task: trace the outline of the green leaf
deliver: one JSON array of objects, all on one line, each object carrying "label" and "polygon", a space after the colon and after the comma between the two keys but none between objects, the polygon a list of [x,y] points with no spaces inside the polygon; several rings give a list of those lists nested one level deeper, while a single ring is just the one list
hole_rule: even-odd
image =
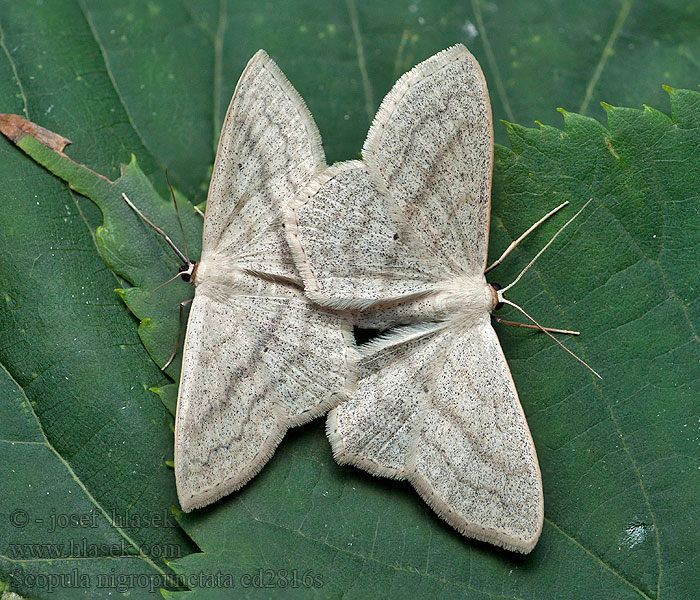
[{"label": "green leaf", "polygon": [[[305,568],[322,578],[317,597],[406,596],[620,598],[692,598],[698,586],[697,481],[698,335],[697,94],[674,90],[673,123],[652,111],[609,110],[608,128],[568,113],[565,131],[495,126],[498,141],[512,144],[515,155],[498,148],[490,248],[494,256],[547,208],[568,197],[576,207],[593,195],[595,201],[514,289],[513,298],[546,325],[576,326],[584,336],[567,342],[606,377],[601,385],[541,335],[500,327],[499,331],[538,450],[545,488],[546,531],[533,554],[523,560],[462,538],[436,518],[409,487],[334,465],[320,421],[288,435],[270,464],[240,494],[182,521],[204,551],[173,564],[180,573],[235,573],[236,591],[193,579],[191,598],[304,593]],[[204,200],[222,117],[242,67],[260,46],[267,49],[305,98],[321,129],[329,161],[356,157],[378,102],[405,69],[452,43],[463,41],[482,63],[490,89],[495,119],[560,125],[555,106],[605,119],[599,104],[665,106],[662,82],[678,88],[696,86],[700,9],[695,3],[651,2],[524,3],[520,2],[309,2],[113,2],[90,0],[36,3],[8,0],[0,15],[0,111],[20,114],[73,140],[70,157],[115,181],[132,154],[161,197],[168,198],[162,172],[169,165],[172,182],[196,204]],[[170,416],[150,388],[170,384],[150,361],[136,335],[138,323],[128,315],[112,290],[129,286],[108,272],[97,252],[102,212],[4,142],[0,143],[0,304],[0,362],[16,383],[0,393],[3,405],[24,394],[47,440],[42,451],[65,460],[104,509],[158,514],[174,504]],[[191,292],[182,281],[154,293],[140,313],[136,297],[174,274],[172,256],[127,210],[115,215],[113,234],[136,244],[130,267],[147,267],[148,277],[126,294],[138,316],[150,318],[138,332],[159,364],[168,358],[177,327],[177,304]],[[507,283],[568,215],[559,215],[493,274]],[[130,531],[140,549],[158,538],[189,552],[195,548],[175,529]],[[9,586],[28,598],[92,596],[80,589]],[[241,589],[240,576],[270,567],[278,587]],[[14,490],[1,480],[3,540],[24,541],[7,527]],[[144,190],[141,200],[166,212],[158,222],[178,241],[167,202]],[[25,573],[65,573],[60,563],[22,565]],[[301,587],[282,590],[279,569],[296,570]],[[50,464],[22,463],[17,471],[38,480]],[[39,529],[31,543],[67,542],[74,531],[53,538]],[[2,439],[16,439],[17,421],[2,421]],[[135,580],[125,586],[133,597],[147,594],[145,587]],[[11,565],[1,559],[0,581],[8,582]]]},{"label": "green leaf", "polygon": [[[183,248],[190,247],[198,256],[200,249],[202,219],[195,213],[193,206],[182,196],[175,198],[182,214],[179,221],[175,203],[163,201],[138,166],[132,155],[130,164],[122,166],[122,176],[113,182],[70,159],[63,151],[67,140],[47,130],[36,130],[36,126],[15,115],[0,115],[0,130],[32,158],[69,184],[70,189],[90,198],[101,211],[103,222],[95,231],[95,240],[98,249],[110,270],[135,286],[127,289],[115,289],[132,313],[140,319],[139,336],[155,362],[161,366],[166,364],[176,346],[180,329],[179,322],[172,320],[174,306],[190,301],[193,294],[192,288],[177,278],[179,263],[176,255],[163,236],[146,223],[159,223],[167,229],[173,230],[182,225],[185,238],[191,238],[189,245],[183,240]],[[174,279],[171,292],[163,299],[163,294],[157,294],[160,284],[166,285],[170,279]],[[140,216],[125,202],[130,197],[135,199]],[[166,371],[172,376],[177,376],[178,370],[176,362]]]},{"label": "green leaf", "polygon": [[[149,358],[137,336],[135,324],[113,291],[119,282],[96,252],[94,242],[71,192],[15,150],[3,144],[0,171],[4,184],[0,236],[3,251],[0,326],[2,333],[1,444],[2,490],[0,579],[28,598],[56,597],[50,592],[70,589],[71,597],[94,597],[90,591],[101,584],[116,594],[132,588],[134,597],[147,597],[149,586],[172,587],[172,574],[163,559],[192,552],[194,546],[171,519],[169,508],[177,502],[171,472],[164,463],[173,453],[168,414],[148,388],[167,381]],[[98,525],[74,528],[70,515],[96,515]],[[22,529],[11,525],[12,511],[26,511],[32,522]],[[119,577],[145,577],[146,587],[124,583]],[[69,519],[68,523],[52,529],[51,518]],[[149,516],[161,521],[144,524]]]},{"label": "green leaf", "polygon": [[151,388],[151,391],[157,394],[170,414],[174,417],[176,413],[178,385],[170,384],[162,387],[155,388]]},{"label": "green leaf", "polygon": [[[3,551],[3,578],[7,578],[9,589],[26,589],[34,598],[37,591],[50,593],[71,587],[71,598],[93,598],[91,587],[116,588],[116,583],[134,578],[145,581],[156,589],[166,586],[171,575],[157,554],[166,542],[178,542],[178,536],[155,531],[146,537],[138,528],[127,526],[138,513],[126,514],[121,524],[112,506],[91,492],[70,463],[61,456],[45,435],[34,405],[5,369],[0,369],[0,393],[5,400],[0,406],[0,418],[5,427],[4,438],[1,442],[0,478],[3,482],[3,516],[0,525],[3,540],[9,540]],[[149,516],[161,519],[162,528],[168,527],[169,514],[154,515],[149,507]],[[152,544],[150,554],[143,549],[145,538]]]}]

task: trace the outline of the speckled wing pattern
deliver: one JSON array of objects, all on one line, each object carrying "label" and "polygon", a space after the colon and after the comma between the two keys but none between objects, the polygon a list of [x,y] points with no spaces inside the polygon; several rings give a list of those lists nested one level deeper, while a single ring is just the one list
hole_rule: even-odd
[{"label": "speckled wing pattern", "polygon": [[[410,481],[426,502],[444,519],[463,534],[516,551],[529,552],[538,540],[543,521],[542,485],[535,450],[510,373],[488,314],[440,313],[445,282],[485,282],[483,275],[487,252],[493,146],[492,122],[487,88],[478,63],[461,44],[427,59],[401,78],[383,101],[364,144],[361,164],[336,165],[310,183],[287,213],[289,245],[311,297],[331,306],[363,309],[356,322],[377,327],[401,326],[361,348],[360,379],[355,395],[328,414],[327,430],[337,462],[357,466],[374,474]],[[339,184],[338,174],[363,173],[372,192],[356,194],[346,188],[359,182]],[[362,220],[362,215],[376,215],[371,223]]]},{"label": "speckled wing pattern", "polygon": [[398,301],[418,297],[434,290],[437,273],[449,278],[450,273],[428,250],[412,230],[390,197],[377,191],[365,163],[358,160],[335,164],[321,172],[302,193],[287,216],[287,231],[291,249],[298,257],[297,263],[303,277],[307,296],[322,304],[335,308],[364,308],[393,299]]},{"label": "speckled wing pattern", "polygon": [[208,195],[202,245],[202,260],[235,257],[237,267],[299,281],[299,277],[288,249],[281,224],[281,207],[294,199],[297,193],[325,163],[320,136],[312,117],[302,99],[267,53],[260,51],[249,62],[240,78],[227,112],[220,139]]},{"label": "speckled wing pattern", "polygon": [[273,61],[261,50],[250,60],[237,85],[223,127],[207,201],[201,258],[193,277],[196,288],[186,333],[175,430],[175,471],[179,500],[185,511],[204,506],[241,487],[263,467],[289,427],[299,425],[325,413],[350,394],[354,384],[355,360],[349,321],[312,304],[303,296],[299,277],[284,238],[282,209],[325,163],[318,131],[303,101]]},{"label": "speckled wing pattern", "polygon": [[444,519],[464,535],[521,552],[529,552],[539,538],[543,517],[543,502],[539,468],[534,447],[512,379],[496,335],[487,318],[465,329],[445,324],[398,328],[388,339],[369,345],[360,363],[360,380],[356,396],[329,412],[327,431],[337,461],[341,464],[352,464],[377,475],[410,481],[425,501]]},{"label": "speckled wing pattern", "polygon": [[477,62],[460,44],[434,56],[401,77],[384,100],[371,127],[362,152],[363,160],[337,164],[318,175],[302,193],[287,215],[288,240],[308,293],[314,300],[333,306],[370,306],[410,297],[434,288],[431,283],[463,274],[483,273],[487,252],[493,141],[490,105],[484,79]]}]

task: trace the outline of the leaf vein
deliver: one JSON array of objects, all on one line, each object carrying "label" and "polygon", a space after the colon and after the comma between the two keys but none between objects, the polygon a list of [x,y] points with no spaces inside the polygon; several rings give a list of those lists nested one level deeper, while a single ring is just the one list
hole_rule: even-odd
[{"label": "leaf vein", "polygon": [[617,18],[594,72],[586,88],[584,97],[578,111],[581,114],[585,114],[591,99],[594,90],[607,63],[608,59],[612,54],[612,48],[619,35],[622,28],[628,16],[634,0],[625,0],[620,8]]},{"label": "leaf vein", "polygon": [[166,581],[173,583],[171,575],[167,573],[149,557],[143,552],[139,546],[127,533],[123,528],[118,526],[112,519],[107,511],[99,504],[95,498],[82,482],[70,465],[48,440],[41,422],[26,394],[23,388],[7,369],[4,364],[0,363],[0,368],[17,388],[22,391],[22,396],[36,423],[43,440],[42,444],[51,452],[64,467],[70,476],[85,495],[89,502],[96,508],[111,527],[131,546],[138,552],[137,557],[142,560],[158,573],[163,576]]},{"label": "leaf vein", "polygon": [[358,64],[362,81],[365,100],[365,110],[370,123],[373,121],[375,108],[374,95],[371,82],[369,78],[364,51],[363,42],[359,24],[359,20],[355,0],[346,0],[346,4],[354,37]]},{"label": "leaf vein", "polygon": [[622,582],[630,587],[642,597],[646,600],[654,600],[639,588],[611,567],[600,558],[551,520],[545,517],[545,522],[555,529],[559,533],[568,540],[583,551],[602,566],[605,569],[618,578]]},{"label": "leaf vein", "polygon": [[480,0],[472,0],[471,2],[477,24],[477,27],[480,33],[489,66],[494,78],[496,87],[498,94],[502,101],[504,110],[509,121],[515,121],[515,119],[500,72],[496,58],[489,40],[483,20],[480,7]]},{"label": "leaf vein", "polygon": [[0,21],[0,45],[10,64],[13,74],[21,95],[23,102],[23,111],[26,118],[29,119],[28,106],[28,101],[15,63],[5,43],[5,36],[3,27]]},{"label": "leaf vein", "polygon": [[86,7],[83,0],[79,0],[78,2],[84,18],[91,32],[93,40],[100,52],[106,72],[116,96],[127,118],[129,125],[143,146],[163,171],[164,167],[158,157],[150,148],[145,139],[136,125],[119,88],[109,63],[105,49],[101,42],[89,12]]}]

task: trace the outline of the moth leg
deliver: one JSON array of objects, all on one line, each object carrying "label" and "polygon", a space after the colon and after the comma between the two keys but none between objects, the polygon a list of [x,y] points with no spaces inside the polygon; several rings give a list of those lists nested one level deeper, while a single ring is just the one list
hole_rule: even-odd
[{"label": "moth leg", "polygon": [[[499,318],[492,315],[492,318],[497,322],[506,325],[516,327],[533,329],[540,330],[540,328],[534,325],[511,321]],[[551,333],[555,333],[575,335],[580,335],[580,332],[576,331],[547,327],[543,327],[542,329]]]},{"label": "moth leg", "polygon": [[193,298],[188,298],[190,299],[184,301],[179,304],[179,321],[178,332],[176,342],[172,353],[169,359],[163,367],[161,367],[161,371],[165,371],[172,363],[176,355],[180,345],[181,336],[183,327],[184,319],[184,311],[186,306],[192,302]]}]

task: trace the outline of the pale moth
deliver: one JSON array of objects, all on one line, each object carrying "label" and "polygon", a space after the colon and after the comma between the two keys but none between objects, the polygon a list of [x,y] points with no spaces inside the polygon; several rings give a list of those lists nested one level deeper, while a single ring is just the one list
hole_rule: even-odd
[{"label": "pale moth", "polygon": [[300,280],[284,236],[282,210],[325,164],[319,132],[301,97],[266,53],[260,50],[248,63],[236,87],[222,130],[207,199],[200,261],[194,264],[176,249],[185,263],[180,274],[196,286],[185,338],[175,426],[175,473],[178,496],[184,512],[205,506],[246,484],[267,462],[289,427],[300,425],[326,412],[351,394],[357,366],[350,322],[344,317],[313,305],[304,297]]},{"label": "pale moth", "polygon": [[490,322],[490,314],[499,302],[511,303],[484,279],[488,240],[493,149],[492,119],[487,87],[477,60],[460,44],[431,57],[400,78],[383,101],[371,127],[362,151],[362,160],[336,164],[317,175],[287,210],[288,240],[308,296],[323,306],[359,312],[358,325],[383,329],[404,325],[361,347],[360,380],[355,395],[328,414],[327,431],[337,463],[355,465],[375,475],[408,480],[431,507],[462,534],[515,551],[529,553],[538,540],[543,524],[543,492],[536,452],[503,352]]}]

